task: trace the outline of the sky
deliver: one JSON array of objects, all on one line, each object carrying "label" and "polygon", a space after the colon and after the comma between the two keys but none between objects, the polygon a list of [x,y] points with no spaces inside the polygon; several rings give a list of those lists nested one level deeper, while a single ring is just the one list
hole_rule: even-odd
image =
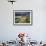
[{"label": "sky", "polygon": [[30,12],[17,12],[16,11],[15,16],[30,16]]}]

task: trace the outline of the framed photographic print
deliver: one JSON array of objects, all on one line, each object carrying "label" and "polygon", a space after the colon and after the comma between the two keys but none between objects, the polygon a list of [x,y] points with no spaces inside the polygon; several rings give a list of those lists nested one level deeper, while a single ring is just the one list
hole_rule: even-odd
[{"label": "framed photographic print", "polygon": [[32,26],[32,10],[13,10],[13,24],[23,24],[21,25],[26,24],[31,24]]}]

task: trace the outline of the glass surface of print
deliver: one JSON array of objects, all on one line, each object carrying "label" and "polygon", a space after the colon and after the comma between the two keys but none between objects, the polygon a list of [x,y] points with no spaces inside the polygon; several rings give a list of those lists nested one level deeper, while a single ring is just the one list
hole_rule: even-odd
[{"label": "glass surface of print", "polygon": [[32,18],[31,20],[32,16],[32,10],[15,10],[14,13],[14,24],[32,24]]}]

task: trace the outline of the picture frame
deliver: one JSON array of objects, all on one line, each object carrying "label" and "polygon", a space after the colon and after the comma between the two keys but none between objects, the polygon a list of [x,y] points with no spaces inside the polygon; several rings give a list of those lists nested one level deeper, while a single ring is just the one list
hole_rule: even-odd
[{"label": "picture frame", "polygon": [[30,25],[28,24],[32,25],[32,21],[33,23],[32,19],[33,21],[32,17],[33,19],[32,14],[33,13],[32,10],[13,10],[13,24],[16,25]]}]

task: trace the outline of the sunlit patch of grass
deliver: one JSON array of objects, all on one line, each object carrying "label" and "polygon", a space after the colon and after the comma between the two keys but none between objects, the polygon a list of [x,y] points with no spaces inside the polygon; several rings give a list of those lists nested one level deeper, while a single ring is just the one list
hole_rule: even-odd
[{"label": "sunlit patch of grass", "polygon": [[15,18],[15,23],[30,23],[30,16],[19,16]]}]

